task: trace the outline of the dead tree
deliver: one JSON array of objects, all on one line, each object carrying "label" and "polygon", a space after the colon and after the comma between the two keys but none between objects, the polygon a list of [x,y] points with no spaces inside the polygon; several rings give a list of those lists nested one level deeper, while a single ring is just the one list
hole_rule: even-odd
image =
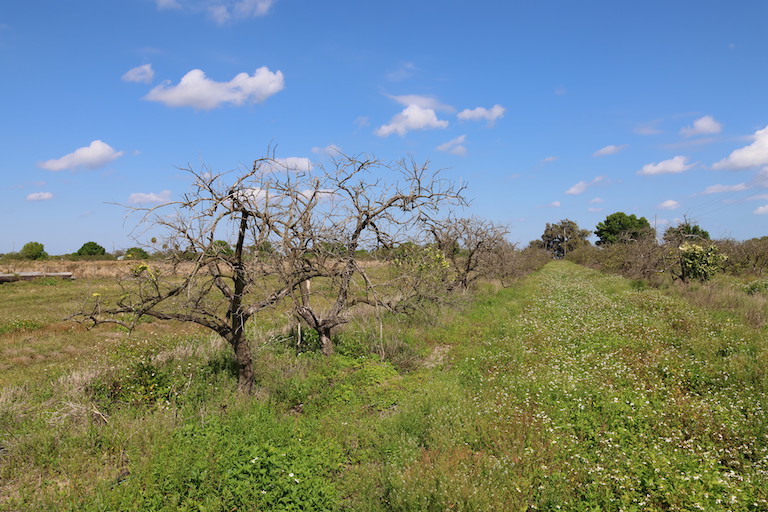
[{"label": "dead tree", "polygon": [[447,205],[464,204],[463,189],[441,178],[438,171],[430,170],[428,164],[418,164],[412,160],[402,160],[389,165],[376,160],[342,156],[334,160],[332,167],[314,186],[311,194],[324,199],[304,221],[307,225],[296,239],[306,236],[311,238],[298,244],[311,250],[291,265],[311,270],[316,283],[313,295],[302,289],[298,300],[294,301],[297,315],[318,334],[323,353],[327,355],[333,352],[331,333],[334,328],[349,321],[349,311],[362,304],[395,310],[403,295],[401,287],[393,294],[393,282],[382,283],[371,277],[359,263],[358,252],[362,248],[392,247],[423,231],[426,225]]},{"label": "dead tree", "polygon": [[[256,380],[247,325],[261,312],[288,299],[302,298],[294,302],[296,313],[320,335],[324,353],[331,353],[330,330],[346,321],[345,312],[356,303],[350,294],[355,284],[369,291],[374,288],[357,263],[356,250],[364,244],[386,244],[397,238],[402,228],[412,228],[449,201],[462,201],[460,191],[438,178],[435,172],[407,161],[387,166],[374,159],[339,157],[330,170],[294,169],[272,156],[254,161],[252,168],[242,173],[215,173],[184,169],[193,179],[192,189],[179,200],[150,208],[131,209],[141,215],[137,234],[161,232],[166,260],[156,265],[138,264],[122,283],[123,293],[115,304],[108,304],[100,297],[94,297],[73,318],[93,326],[105,323],[118,323],[132,330],[142,316],[195,323],[216,332],[231,345],[238,367],[238,387],[245,392],[251,391]],[[321,286],[313,286],[314,297],[310,292],[309,282],[322,278]],[[318,292],[333,298],[330,302],[316,299]],[[394,182],[383,180],[394,173],[401,179]]]},{"label": "dead tree", "polygon": [[449,218],[431,225],[430,230],[436,244],[450,261],[455,274],[453,286],[463,291],[468,289],[479,277],[491,277],[497,270],[501,270],[502,258],[515,248],[505,239],[509,231],[507,226],[472,217],[474,218]]}]

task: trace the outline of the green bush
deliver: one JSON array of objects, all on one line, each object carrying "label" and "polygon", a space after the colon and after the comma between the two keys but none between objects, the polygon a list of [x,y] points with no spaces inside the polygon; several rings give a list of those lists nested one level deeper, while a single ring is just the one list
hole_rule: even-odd
[{"label": "green bush", "polygon": [[681,277],[684,282],[690,279],[697,279],[701,281],[707,281],[712,278],[721,269],[728,256],[720,253],[716,246],[704,247],[700,245],[687,242],[680,246]]},{"label": "green bush", "polygon": [[89,241],[84,244],[76,253],[77,256],[101,256],[106,254],[106,249],[100,245],[93,241]]},{"label": "green bush", "polygon": [[125,254],[125,259],[149,259],[150,256],[148,252],[142,248],[138,247],[132,247],[127,250]]},{"label": "green bush", "polygon": [[48,256],[44,249],[44,245],[42,243],[31,241],[24,245],[19,253],[21,257],[25,259],[36,260],[46,259]]}]

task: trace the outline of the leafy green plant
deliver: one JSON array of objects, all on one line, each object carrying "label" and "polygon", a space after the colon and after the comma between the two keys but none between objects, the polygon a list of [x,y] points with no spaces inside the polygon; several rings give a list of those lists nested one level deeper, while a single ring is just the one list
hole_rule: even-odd
[{"label": "leafy green plant", "polygon": [[717,247],[713,245],[706,247],[685,241],[679,248],[680,253],[681,275],[682,280],[695,279],[702,281],[707,281],[712,278],[715,274],[721,270],[724,263],[727,259],[726,255],[720,253]]},{"label": "leafy green plant", "polygon": [[135,473],[119,487],[107,490],[82,509],[100,509],[105,505],[121,510],[210,511],[251,510],[299,511],[329,511],[337,509],[338,494],[329,477],[339,468],[339,450],[330,444],[311,438],[311,434],[276,423],[268,408],[257,407],[250,413],[237,413],[229,417],[209,417],[187,423],[142,466],[133,468]]}]

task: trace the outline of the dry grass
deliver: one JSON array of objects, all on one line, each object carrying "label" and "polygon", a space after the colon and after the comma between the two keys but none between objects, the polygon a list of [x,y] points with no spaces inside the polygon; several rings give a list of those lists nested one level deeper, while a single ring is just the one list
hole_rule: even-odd
[{"label": "dry grass", "polygon": [[757,293],[751,295],[746,292],[745,286],[730,276],[719,276],[712,281],[705,283],[691,283],[687,285],[677,282],[674,286],[676,293],[685,297],[689,302],[703,308],[715,311],[727,311],[736,315],[745,323],[751,327],[762,328],[768,325],[768,295]]}]

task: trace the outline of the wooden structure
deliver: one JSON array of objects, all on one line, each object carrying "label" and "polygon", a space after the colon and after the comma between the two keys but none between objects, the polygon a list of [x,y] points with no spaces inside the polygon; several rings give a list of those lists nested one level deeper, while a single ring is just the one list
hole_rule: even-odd
[{"label": "wooden structure", "polygon": [[66,279],[74,279],[72,272],[20,272],[16,273],[0,273],[0,283],[12,282],[21,280],[30,281],[39,278],[44,278],[48,277]]}]

